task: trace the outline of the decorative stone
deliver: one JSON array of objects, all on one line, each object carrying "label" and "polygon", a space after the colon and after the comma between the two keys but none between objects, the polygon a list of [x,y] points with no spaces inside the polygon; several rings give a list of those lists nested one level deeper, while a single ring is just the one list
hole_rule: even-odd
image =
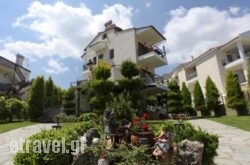
[{"label": "decorative stone", "polygon": [[178,144],[178,148],[176,164],[179,165],[202,165],[202,158],[204,146],[204,144],[200,142],[196,141],[190,141],[186,139],[185,139]]}]

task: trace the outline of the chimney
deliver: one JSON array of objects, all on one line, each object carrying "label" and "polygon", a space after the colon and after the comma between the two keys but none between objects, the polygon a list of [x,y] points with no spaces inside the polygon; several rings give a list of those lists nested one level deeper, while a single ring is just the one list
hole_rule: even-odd
[{"label": "chimney", "polygon": [[194,57],[192,55],[191,58],[192,62],[194,59]]},{"label": "chimney", "polygon": [[14,62],[18,65],[23,66],[24,56],[23,56],[19,54],[17,54],[16,57],[16,62]]}]

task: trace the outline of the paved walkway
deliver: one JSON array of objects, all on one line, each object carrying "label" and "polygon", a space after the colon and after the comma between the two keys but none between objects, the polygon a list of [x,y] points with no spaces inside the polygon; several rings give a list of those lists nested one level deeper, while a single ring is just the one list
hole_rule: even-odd
[{"label": "paved walkway", "polygon": [[54,124],[37,124],[35,125],[24,127],[14,130],[4,133],[0,134],[0,165],[13,165],[12,159],[15,154],[11,153],[10,150],[10,143],[12,140],[16,140],[19,141],[19,139],[24,138],[26,138],[44,129],[51,129],[51,126]]},{"label": "paved walkway", "polygon": [[215,134],[219,136],[219,146],[217,150],[217,155],[214,160],[214,163],[218,165],[250,165],[250,132],[245,131],[232,127],[218,123],[208,120],[200,119],[196,119],[198,120],[188,120],[195,126],[199,126],[203,129],[207,130],[210,134]]}]

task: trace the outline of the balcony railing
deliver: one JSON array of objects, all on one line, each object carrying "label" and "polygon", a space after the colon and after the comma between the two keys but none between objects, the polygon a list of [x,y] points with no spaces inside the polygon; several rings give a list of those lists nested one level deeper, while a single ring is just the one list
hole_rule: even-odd
[{"label": "balcony railing", "polygon": [[138,54],[138,56],[141,56],[151,52],[153,52],[163,58],[166,58],[166,53],[164,51],[157,47],[153,47],[149,49],[150,48],[143,47],[139,47]]},{"label": "balcony railing", "polygon": [[238,54],[232,54],[232,55],[225,57],[227,58],[222,59],[222,65],[224,66],[229,64],[233,62],[238,60],[239,58],[240,60],[240,55]]},{"label": "balcony railing", "polygon": [[149,85],[154,83],[159,84],[164,84],[164,79],[165,81],[164,77],[158,75],[150,72],[143,69],[141,71],[141,77],[143,80],[144,84]]},{"label": "balcony railing", "polygon": [[188,79],[186,80],[190,80],[197,77],[197,72],[196,71],[188,74],[187,74],[186,78]]}]

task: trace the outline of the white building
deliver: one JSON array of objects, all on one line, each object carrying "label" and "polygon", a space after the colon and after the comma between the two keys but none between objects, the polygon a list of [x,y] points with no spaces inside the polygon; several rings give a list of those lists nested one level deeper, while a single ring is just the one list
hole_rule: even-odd
[{"label": "white building", "polygon": [[250,55],[250,30],[240,34],[236,37],[223,45],[210,49],[198,57],[189,62],[180,65],[174,69],[170,73],[163,75],[167,79],[176,79],[180,85],[185,82],[192,94],[195,82],[199,81],[203,92],[205,95],[205,81],[209,75],[216,85],[221,95],[221,100],[224,101],[226,94],[226,76],[228,71],[232,71],[238,79],[240,83],[243,90],[245,90],[247,86],[247,62]]},{"label": "white building", "polygon": [[22,55],[18,54],[16,56],[16,61],[15,63],[8,60],[3,57],[0,56],[0,95],[15,95],[22,99],[26,99],[28,90],[30,84],[29,79],[30,73],[31,71],[23,67],[23,64],[24,58]]},{"label": "white building", "polygon": [[88,80],[92,78],[92,69],[94,65],[97,65],[99,58],[104,60],[111,65],[111,80],[115,80],[121,78],[120,66],[124,60],[129,59],[137,64],[141,70],[140,74],[144,81],[145,89],[148,87],[152,87],[148,92],[159,90],[166,90],[166,86],[162,84],[164,78],[155,75],[155,68],[162,66],[167,64],[166,53],[157,46],[166,40],[164,36],[157,31],[153,26],[149,26],[140,28],[132,28],[124,30],[118,27],[110,21],[105,24],[105,30],[98,33],[96,37],[85,47],[82,57],[84,61],[83,72],[84,78]]}]

